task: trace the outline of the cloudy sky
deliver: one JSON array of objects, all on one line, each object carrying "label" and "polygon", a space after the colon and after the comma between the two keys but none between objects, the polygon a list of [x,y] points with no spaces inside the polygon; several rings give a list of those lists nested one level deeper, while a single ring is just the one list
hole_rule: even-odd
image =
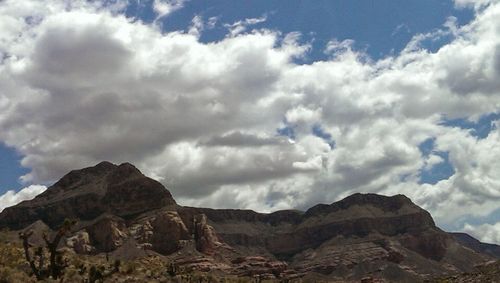
[{"label": "cloudy sky", "polygon": [[222,208],[248,208],[263,212],[289,208],[305,209],[319,202],[330,203],[355,192],[373,192],[387,195],[404,194],[433,214],[438,225],[447,231],[465,231],[485,241],[500,243],[500,43],[500,2],[492,0],[454,0],[270,1],[172,0],[94,1],[0,0],[0,210],[39,193],[70,170],[93,165],[103,160],[133,163],[146,174],[164,183],[180,204]]}]

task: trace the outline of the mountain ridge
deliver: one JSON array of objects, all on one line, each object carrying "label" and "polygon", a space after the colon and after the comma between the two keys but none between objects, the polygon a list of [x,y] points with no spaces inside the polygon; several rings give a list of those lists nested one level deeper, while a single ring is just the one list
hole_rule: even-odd
[{"label": "mountain ridge", "polygon": [[105,252],[119,258],[125,256],[129,258],[140,257],[152,252],[180,265],[195,270],[214,271],[240,276],[263,276],[270,279],[285,278],[297,278],[315,274],[328,278],[359,279],[366,275],[395,280],[419,281],[431,276],[444,276],[455,273],[471,271],[471,262],[479,264],[490,260],[492,256],[460,243],[451,235],[436,227],[431,215],[404,195],[386,196],[356,193],[332,204],[319,204],[304,211],[286,210],[269,213],[261,213],[251,210],[198,208],[178,205],[168,190],[158,182],[143,175],[136,167],[129,163],[117,165],[107,162],[101,162],[95,166],[71,171],[43,193],[33,199],[5,209],[0,215],[0,228],[21,229],[37,221],[36,227],[44,227],[44,223],[55,230],[67,217],[80,220],[66,244],[77,254],[97,254]]},{"label": "mountain ridge", "polygon": [[480,241],[468,234],[463,232],[451,232],[450,234],[459,242],[463,245],[474,250],[478,252],[487,254],[493,257],[500,259],[500,246],[495,244],[489,243],[485,243]]}]

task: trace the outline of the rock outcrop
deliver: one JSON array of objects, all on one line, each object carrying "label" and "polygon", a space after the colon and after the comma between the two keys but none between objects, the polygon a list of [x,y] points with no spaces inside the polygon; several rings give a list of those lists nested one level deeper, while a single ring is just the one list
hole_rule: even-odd
[{"label": "rock outcrop", "polygon": [[[267,258],[260,256],[248,256],[246,257],[240,257],[235,259],[231,262],[234,266],[233,274],[235,274],[239,276],[256,277],[258,276],[259,279],[273,279],[278,278],[285,277],[285,273],[288,269],[288,264],[282,261],[271,260]],[[292,274],[294,272],[288,272],[288,274]]]},{"label": "rock outcrop", "polygon": [[78,254],[91,254],[95,252],[95,247],[92,246],[90,241],[90,237],[88,233],[84,230],[80,230],[72,236],[66,239],[66,246],[67,246],[72,249]]},{"label": "rock outcrop", "polygon": [[196,249],[202,253],[209,255],[214,255],[217,248],[222,245],[217,236],[214,228],[207,224],[207,218],[205,214],[199,214],[194,217],[194,239],[196,243]]},{"label": "rock outcrop", "polygon": [[169,254],[181,249],[181,241],[192,239],[185,225],[176,211],[166,211],[158,214],[151,223],[152,230],[152,234],[150,242],[153,250],[163,254]]},{"label": "rock outcrop", "polygon": [[90,240],[91,244],[97,248],[97,250],[104,252],[109,252],[114,250],[118,247],[122,245],[125,240],[128,236],[127,228],[124,220],[118,217],[114,216],[104,215],[103,217],[99,217],[94,223],[86,227],[85,229],[90,236]]}]

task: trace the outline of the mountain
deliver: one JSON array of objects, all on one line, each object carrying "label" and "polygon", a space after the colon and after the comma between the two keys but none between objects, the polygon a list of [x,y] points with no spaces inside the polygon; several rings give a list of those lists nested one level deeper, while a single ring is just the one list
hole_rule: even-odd
[{"label": "mountain", "polygon": [[125,163],[118,166],[108,162],[101,162],[95,166],[78,170],[73,170],[44,192],[32,200],[22,202],[15,206],[7,208],[0,214],[0,226],[16,229],[22,228],[37,220],[41,220],[48,225],[53,228],[62,223],[66,217],[82,220],[91,220],[103,214],[107,213],[122,217],[130,217],[149,210],[168,206],[176,204],[169,191],[160,183],[143,175],[139,170],[129,163]]},{"label": "mountain", "polygon": [[500,247],[499,245],[480,242],[480,241],[465,233],[458,233],[454,232],[456,233],[450,233],[458,242],[464,246],[469,248],[477,252],[487,254],[495,258],[500,259]]},{"label": "mountain", "polygon": [[65,246],[78,254],[98,255],[104,253],[115,258],[126,260],[155,256],[184,270],[192,270],[230,276],[243,276],[270,279],[284,279],[302,278],[314,280],[358,280],[365,279],[414,282],[465,272],[472,272],[474,265],[493,259],[490,255],[437,228],[430,214],[402,195],[388,197],[374,194],[355,194],[333,204],[319,204],[305,211],[287,210],[266,214],[249,210],[197,208],[178,205],[168,190],[158,182],[146,177],[130,163],[118,165],[103,161],[96,166],[72,171],[44,192],[33,199],[5,209],[0,215],[0,228],[46,230],[56,229],[67,218],[79,220],[71,236],[65,239]]}]

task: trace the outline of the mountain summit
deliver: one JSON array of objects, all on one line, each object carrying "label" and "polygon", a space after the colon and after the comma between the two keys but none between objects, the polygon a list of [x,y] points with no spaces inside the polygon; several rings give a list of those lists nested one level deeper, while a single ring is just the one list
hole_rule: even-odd
[{"label": "mountain summit", "polygon": [[65,218],[72,218],[82,220],[90,220],[106,213],[122,217],[129,217],[150,210],[176,204],[169,191],[160,183],[143,175],[136,167],[129,163],[115,165],[109,162],[101,162],[95,166],[78,170],[74,170],[68,173],[52,186],[32,200],[22,202],[15,206],[7,208],[0,214],[0,226],[16,229],[22,228],[40,219],[54,229],[63,222]]},{"label": "mountain summit", "polygon": [[332,204],[319,204],[304,212],[293,210],[278,211],[270,214],[259,213],[249,210],[184,207],[177,204],[168,190],[158,182],[145,176],[135,167],[128,163],[117,165],[107,162],[103,162],[92,167],[72,171],[44,192],[33,199],[5,209],[0,215],[0,228],[21,229],[56,229],[67,218],[79,220],[71,237],[67,237],[65,245],[77,254],[96,255],[105,252],[118,259],[127,260],[157,255],[162,259],[185,269],[237,276],[256,276],[260,278],[275,279],[311,278],[315,280],[359,280],[367,276],[395,281],[416,281],[463,272],[471,271],[474,265],[493,259],[488,255],[475,251],[460,243],[452,236],[436,227],[430,214],[416,205],[404,195],[384,196],[373,194],[355,194]]}]

